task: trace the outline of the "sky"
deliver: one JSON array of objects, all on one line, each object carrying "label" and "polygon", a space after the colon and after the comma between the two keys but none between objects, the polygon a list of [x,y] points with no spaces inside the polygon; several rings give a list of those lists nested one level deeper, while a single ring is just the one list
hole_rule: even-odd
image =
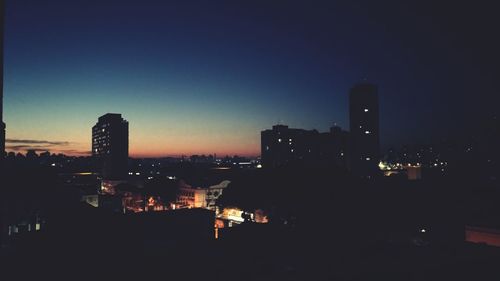
[{"label": "sky", "polygon": [[88,155],[91,145],[91,128],[100,116],[108,112],[121,113],[130,124],[129,149],[131,157],[153,157],[200,154],[256,156],[260,154],[260,131],[279,123],[292,127],[325,131],[335,123],[348,129],[348,93],[351,86],[365,79],[379,87],[381,141],[382,149],[407,143],[428,142],[452,135],[460,134],[477,125],[483,116],[497,112],[500,57],[495,7],[475,1],[473,5],[455,3],[451,6],[422,1],[215,1],[45,0],[6,0],[4,67],[4,120],[7,125],[7,151],[22,151],[29,148],[73,155]]}]

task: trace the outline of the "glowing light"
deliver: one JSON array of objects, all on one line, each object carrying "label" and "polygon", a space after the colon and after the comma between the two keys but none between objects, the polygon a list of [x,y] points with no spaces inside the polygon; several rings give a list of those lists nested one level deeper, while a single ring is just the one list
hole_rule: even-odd
[{"label": "glowing light", "polygon": [[223,210],[222,217],[232,221],[239,222],[244,222],[244,220],[242,216],[243,212],[243,211],[237,208],[226,208]]},{"label": "glowing light", "polygon": [[148,200],[148,206],[154,206],[156,202],[154,198],[153,197],[149,197]]},{"label": "glowing light", "polygon": [[261,167],[262,169],[262,165],[260,164],[259,163],[256,167],[260,169]]},{"label": "glowing light", "polygon": [[381,170],[385,170],[389,169],[389,168],[386,163],[385,163],[381,161],[380,161],[378,165],[379,169]]},{"label": "glowing light", "polygon": [[421,229],[420,232],[422,233],[426,233],[426,229]]},{"label": "glowing light", "polygon": [[366,107],[364,110],[364,112],[368,112],[369,111]]}]

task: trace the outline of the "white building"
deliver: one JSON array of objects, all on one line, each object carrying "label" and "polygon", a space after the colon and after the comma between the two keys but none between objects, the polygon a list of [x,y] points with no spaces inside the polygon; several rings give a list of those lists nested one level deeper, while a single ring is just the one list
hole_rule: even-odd
[{"label": "white building", "polygon": [[183,208],[204,208],[216,211],[216,201],[220,196],[225,188],[230,184],[230,180],[224,180],[218,184],[210,186],[206,188],[196,187],[189,185],[183,181],[180,181],[180,189],[179,193],[177,197],[177,203],[178,207]]}]

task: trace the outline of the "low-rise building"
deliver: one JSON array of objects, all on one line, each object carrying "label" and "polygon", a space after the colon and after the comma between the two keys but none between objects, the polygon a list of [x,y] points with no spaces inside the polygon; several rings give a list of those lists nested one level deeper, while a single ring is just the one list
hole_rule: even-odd
[{"label": "low-rise building", "polygon": [[177,197],[177,207],[182,208],[204,208],[212,210],[217,211],[216,201],[222,194],[224,189],[230,184],[230,180],[225,180],[217,184],[206,187],[194,187],[181,180],[179,183],[179,193]]}]

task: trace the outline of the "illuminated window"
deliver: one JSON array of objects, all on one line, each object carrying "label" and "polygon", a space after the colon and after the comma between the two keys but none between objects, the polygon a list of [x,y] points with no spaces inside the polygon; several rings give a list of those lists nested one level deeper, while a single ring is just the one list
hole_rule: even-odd
[{"label": "illuminated window", "polygon": [[279,137],[278,142],[280,142],[281,144],[282,140],[281,137],[280,139]]},{"label": "illuminated window", "polygon": [[365,131],[365,134],[370,134],[370,131],[366,130],[368,131]]},{"label": "illuminated window", "polygon": [[366,157],[366,161],[370,161],[370,157]]},{"label": "illuminated window", "polygon": [[365,107],[364,112],[368,112],[369,111],[367,107],[366,109]]}]

